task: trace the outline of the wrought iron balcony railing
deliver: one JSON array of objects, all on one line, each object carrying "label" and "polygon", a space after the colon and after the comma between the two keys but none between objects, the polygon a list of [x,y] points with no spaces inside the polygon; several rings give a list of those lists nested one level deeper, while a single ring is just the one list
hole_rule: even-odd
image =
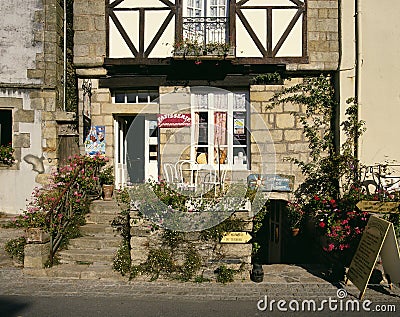
[{"label": "wrought iron balcony railing", "polygon": [[229,37],[228,18],[224,17],[188,17],[183,19],[183,39],[180,41],[175,43],[174,50],[174,56],[196,56],[196,57],[208,55],[209,56],[217,56],[226,58],[228,56],[234,56],[234,49],[229,42]]},{"label": "wrought iron balcony railing", "polygon": [[224,17],[184,17],[183,20],[183,38],[186,40],[195,41],[204,45],[211,43],[229,43],[229,34],[228,18]]}]

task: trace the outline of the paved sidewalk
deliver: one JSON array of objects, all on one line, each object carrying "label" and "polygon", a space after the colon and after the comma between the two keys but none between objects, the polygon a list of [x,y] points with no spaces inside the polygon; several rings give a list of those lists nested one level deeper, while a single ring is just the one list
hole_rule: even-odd
[{"label": "paved sidewalk", "polygon": [[[334,285],[315,275],[300,266],[290,265],[268,265],[263,282],[259,283],[248,281],[237,281],[225,285],[213,282],[198,283],[163,280],[159,280],[152,282],[141,280],[129,280],[124,278],[111,280],[92,280],[33,277],[24,274],[23,269],[8,267],[0,268],[0,295],[41,296],[81,296],[142,298],[202,300],[258,300],[266,296],[277,299],[299,299],[304,298],[318,300],[323,300],[330,297],[336,298],[338,289],[345,288],[348,294],[348,298],[356,298],[360,292],[353,286]],[[378,302],[386,302],[400,306],[400,288],[389,289],[384,285],[375,285],[368,288],[364,298]]]}]

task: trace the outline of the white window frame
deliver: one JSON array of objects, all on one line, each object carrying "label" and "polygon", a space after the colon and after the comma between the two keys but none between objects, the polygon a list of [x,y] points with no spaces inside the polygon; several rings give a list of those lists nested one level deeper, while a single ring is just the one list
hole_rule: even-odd
[{"label": "white window frame", "polygon": [[[197,159],[196,147],[205,147],[208,149],[207,153],[208,159],[207,164],[216,165],[215,160],[214,149],[218,147],[218,145],[214,143],[214,116],[215,112],[227,112],[227,144],[220,147],[220,149],[227,148],[227,163],[220,165],[222,169],[246,170],[250,169],[251,148],[250,133],[248,132],[250,128],[249,107],[248,99],[249,95],[249,91],[236,91],[232,92],[226,93],[227,95],[228,104],[226,109],[214,107],[214,98],[215,93],[207,93],[208,109],[200,108],[196,106],[197,103],[195,99],[197,95],[193,93],[191,95],[191,114],[192,118],[191,141],[191,160],[196,161]],[[197,112],[208,112],[208,126],[207,145],[202,145],[198,146],[198,140],[196,140],[195,131],[195,117]],[[233,122],[234,118],[234,112],[245,112],[245,123],[246,145],[234,144],[234,126]],[[234,102],[235,94],[245,95],[245,109],[234,109]],[[243,161],[234,158],[234,148],[245,148],[245,151]]]},{"label": "white window frame", "polygon": [[[127,90],[125,91],[121,90],[117,90],[112,93],[112,102],[115,104],[128,104],[126,103],[133,104],[157,104],[157,101],[151,101],[151,92],[157,92],[157,98],[154,100],[159,100],[159,93],[156,89],[152,90],[146,89],[148,90],[144,90],[136,89],[138,90],[132,89],[134,90]],[[137,95],[135,99],[135,102],[128,102],[128,97],[126,96],[130,93],[137,93]],[[139,101],[139,93],[147,93],[147,99],[145,102]],[[124,94],[124,102],[116,102],[116,94]]]}]

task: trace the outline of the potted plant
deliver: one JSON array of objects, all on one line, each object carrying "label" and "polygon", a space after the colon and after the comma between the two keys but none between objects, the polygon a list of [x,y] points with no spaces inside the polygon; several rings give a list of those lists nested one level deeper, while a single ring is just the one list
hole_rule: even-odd
[{"label": "potted plant", "polygon": [[0,145],[0,164],[3,165],[12,166],[15,160],[14,155],[13,155],[15,150],[12,147],[10,143],[9,145],[3,146],[5,145]]},{"label": "potted plant", "polygon": [[114,178],[113,167],[111,166],[107,166],[100,171],[99,175],[99,179],[101,186],[102,184],[103,198],[105,200],[111,200],[112,198],[114,187]]},{"label": "potted plant", "polygon": [[291,231],[293,236],[297,236],[300,230],[301,224],[302,226],[302,221],[304,217],[304,212],[300,206],[300,205],[294,202],[288,202],[287,207],[287,213],[288,225]]}]

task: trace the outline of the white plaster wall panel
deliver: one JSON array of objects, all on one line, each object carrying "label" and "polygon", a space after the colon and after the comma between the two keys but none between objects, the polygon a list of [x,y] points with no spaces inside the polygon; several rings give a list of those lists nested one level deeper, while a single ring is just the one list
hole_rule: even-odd
[{"label": "white plaster wall panel", "polygon": [[400,8],[400,3],[387,0],[380,1],[378,6],[375,1],[368,0],[361,3],[359,8],[361,24],[360,32],[361,48],[360,64],[361,68],[359,99],[360,107],[360,119],[365,120],[367,130],[361,139],[360,154],[361,161],[368,165],[393,159],[400,163],[400,148],[396,139],[399,129],[400,87],[398,77],[400,70],[400,22],[399,18]]},{"label": "white plaster wall panel", "polygon": [[[41,130],[41,112],[35,111],[34,123],[18,123],[18,133],[30,133],[30,148],[21,148],[21,160],[19,170],[3,169],[0,172],[0,184],[7,184],[6,190],[0,190],[0,212],[6,212],[10,213],[21,212],[26,206],[27,200],[29,200],[32,192],[37,184],[35,180],[37,172],[33,171],[31,165],[23,161],[23,157],[28,154],[32,154],[41,157],[42,153],[41,144],[42,135]],[[23,98],[23,110],[30,110],[30,101],[29,94],[21,91],[11,90],[0,90],[0,97]]]},{"label": "white plaster wall panel", "polygon": [[[173,47],[175,32],[174,34],[175,18],[172,18],[167,27],[160,38],[150,54],[149,58],[161,58],[173,55],[172,54]],[[145,15],[145,22],[146,20],[145,29],[145,50],[146,50],[168,15],[171,12],[168,10],[163,11],[147,11]]]},{"label": "white plaster wall panel", "polygon": [[[236,57],[262,57],[261,53],[248,33],[240,19],[236,16]],[[242,10],[243,14],[259,38],[261,42],[265,45],[266,41],[266,16],[264,10]]]},{"label": "white plaster wall panel", "polygon": [[[289,0],[250,0],[243,5],[245,6],[270,6],[274,5],[275,6],[279,5],[292,6],[295,4]],[[241,0],[238,0],[235,2],[239,2]]]},{"label": "white plaster wall panel", "polygon": [[0,28],[1,32],[0,41],[0,82],[7,83],[40,83],[40,79],[27,79],[27,69],[31,69],[35,68],[36,54],[42,52],[42,43],[34,41],[34,32],[42,27],[39,23],[34,23],[35,11],[42,9],[42,2],[35,0],[0,0],[0,11],[2,15],[0,19]]},{"label": "white plaster wall panel", "polygon": [[[139,47],[139,11],[133,11],[131,12],[115,12],[116,15],[119,21],[127,33],[130,39],[135,46],[138,51]],[[111,58],[121,58],[125,57],[127,58],[134,57],[132,53],[116,27],[114,23],[110,17],[110,45],[110,54],[109,54]]]},{"label": "white plaster wall panel", "polygon": [[[302,16],[300,16],[295,25],[291,31],[278,52],[276,56],[280,57],[283,56],[289,56],[291,57],[302,56]],[[272,11],[272,17],[273,31],[272,35],[273,49],[287,28],[290,22],[297,12],[297,10],[291,10],[287,9],[283,10],[277,9]]]},{"label": "white plaster wall panel", "polygon": [[[141,8],[162,7],[166,7],[166,5],[160,1],[158,0],[124,0],[124,1],[116,6],[116,8]],[[174,4],[176,0],[170,0],[170,2]]]}]

